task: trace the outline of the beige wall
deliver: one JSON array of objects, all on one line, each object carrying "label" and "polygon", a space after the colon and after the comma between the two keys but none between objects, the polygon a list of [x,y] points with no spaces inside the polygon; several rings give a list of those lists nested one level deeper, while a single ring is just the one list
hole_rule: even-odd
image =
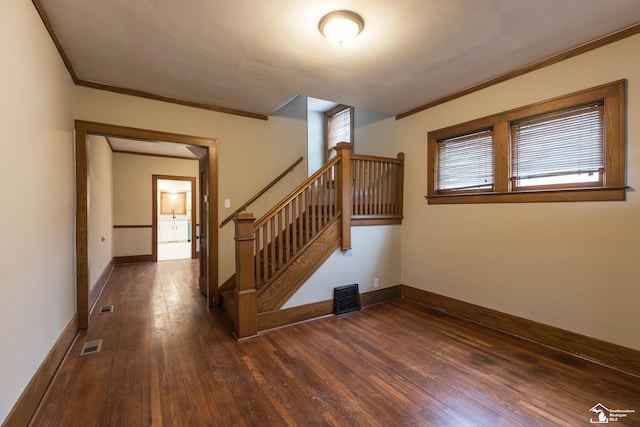
[{"label": "beige wall", "polygon": [[[198,161],[128,154],[124,153],[113,153],[113,183],[114,205],[114,225],[151,225],[153,220],[152,200],[152,175],[165,175],[196,178],[196,200],[198,196]],[[114,231],[114,256],[147,255],[152,253],[152,228],[119,228]]]},{"label": "beige wall", "polygon": [[89,262],[89,284],[92,289],[112,259],[113,236],[113,166],[111,149],[105,137],[101,136],[89,135],[87,145],[88,149],[89,187],[88,244]]},{"label": "beige wall", "polygon": [[2,60],[0,67],[1,96],[0,101],[0,179],[3,183],[1,202],[2,219],[0,227],[3,242],[0,246],[0,414],[0,424],[6,416],[76,311],[75,296],[74,235],[75,226],[73,160],[73,83],[32,2],[17,0],[3,0],[0,4],[0,49]]},{"label": "beige wall", "polygon": [[627,184],[633,188],[640,186],[640,70],[638,65],[640,35],[627,39],[430,109],[398,121],[391,119],[374,125],[392,132],[398,148],[406,153],[405,221],[402,230],[402,283],[640,350],[640,311],[636,308],[640,297],[638,262],[640,251],[640,200],[636,191],[628,191],[626,202],[599,202],[428,206],[425,199],[427,166],[427,133],[432,130],[624,78],[628,79],[628,95]]},{"label": "beige wall", "polygon": [[281,308],[288,308],[320,301],[333,300],[333,289],[338,286],[357,283],[360,292],[374,290],[374,279],[378,279],[380,289],[400,284],[400,240],[401,226],[397,225],[389,226],[360,226],[352,228],[352,249],[345,252],[339,249],[334,252],[288,301]]}]

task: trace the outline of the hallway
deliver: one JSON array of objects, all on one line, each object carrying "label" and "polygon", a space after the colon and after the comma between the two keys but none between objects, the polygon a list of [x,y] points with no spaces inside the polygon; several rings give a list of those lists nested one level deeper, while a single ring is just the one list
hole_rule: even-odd
[{"label": "hallway", "polygon": [[[640,409],[640,382],[634,378],[402,299],[371,306],[360,312],[328,317],[272,331],[239,344],[231,336],[232,325],[217,309],[210,313],[197,287],[197,259],[117,266],[91,317],[91,328],[76,340],[30,425],[35,426],[262,426],[373,425],[386,426],[445,425],[468,426],[589,425],[590,409],[598,403],[617,409]],[[80,356],[81,347],[87,340],[103,339],[102,350],[97,353]],[[640,414],[630,414],[622,425],[640,425]],[[99,314],[101,307],[114,304],[114,312]]]}]

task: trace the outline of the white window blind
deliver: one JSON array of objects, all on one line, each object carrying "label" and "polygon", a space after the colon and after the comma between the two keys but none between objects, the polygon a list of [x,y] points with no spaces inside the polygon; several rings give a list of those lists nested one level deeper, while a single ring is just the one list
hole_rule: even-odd
[{"label": "white window blind", "polygon": [[437,191],[478,190],[492,189],[494,184],[493,143],[493,129],[488,129],[461,136],[439,140],[437,146]]},{"label": "white window blind", "polygon": [[511,124],[512,154],[512,174],[511,179],[515,181],[517,186],[547,185],[600,181],[604,167],[604,142],[605,134],[604,103],[599,102],[526,119]]},{"label": "white window blind", "polygon": [[329,158],[332,158],[335,154],[335,150],[332,149],[339,143],[344,142],[351,143],[351,108],[348,107],[328,117],[327,122],[327,130],[328,134],[327,136],[328,142]]}]

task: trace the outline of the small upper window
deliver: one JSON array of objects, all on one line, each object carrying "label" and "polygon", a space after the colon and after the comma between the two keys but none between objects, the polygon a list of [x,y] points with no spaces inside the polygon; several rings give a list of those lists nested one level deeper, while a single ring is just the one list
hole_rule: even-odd
[{"label": "small upper window", "polygon": [[626,81],[622,80],[561,97],[430,132],[428,136],[428,199],[430,204],[451,203],[625,200],[625,138],[626,116],[625,109]]},{"label": "small upper window", "polygon": [[326,136],[326,143],[327,161],[336,155],[334,148],[339,142],[344,142],[353,144],[353,107],[343,105],[339,105],[325,113],[325,118],[326,128],[325,132]]}]

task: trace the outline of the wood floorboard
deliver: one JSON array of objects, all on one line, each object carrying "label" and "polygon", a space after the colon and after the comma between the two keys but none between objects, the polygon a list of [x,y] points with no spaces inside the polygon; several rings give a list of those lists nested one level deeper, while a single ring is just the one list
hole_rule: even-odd
[{"label": "wood floorboard", "polygon": [[[34,426],[491,426],[587,426],[595,415],[588,410],[599,402],[608,408],[637,410],[613,425],[640,426],[640,386],[636,378],[403,299],[370,306],[359,312],[327,317],[270,331],[240,344],[231,337],[232,325],[220,310],[209,311],[197,285],[197,261],[180,260],[116,266],[96,306],[114,305],[114,313],[92,313],[89,330],[80,334],[59,370],[30,424]],[[102,351],[81,357],[80,350],[86,340],[103,339]]]}]

